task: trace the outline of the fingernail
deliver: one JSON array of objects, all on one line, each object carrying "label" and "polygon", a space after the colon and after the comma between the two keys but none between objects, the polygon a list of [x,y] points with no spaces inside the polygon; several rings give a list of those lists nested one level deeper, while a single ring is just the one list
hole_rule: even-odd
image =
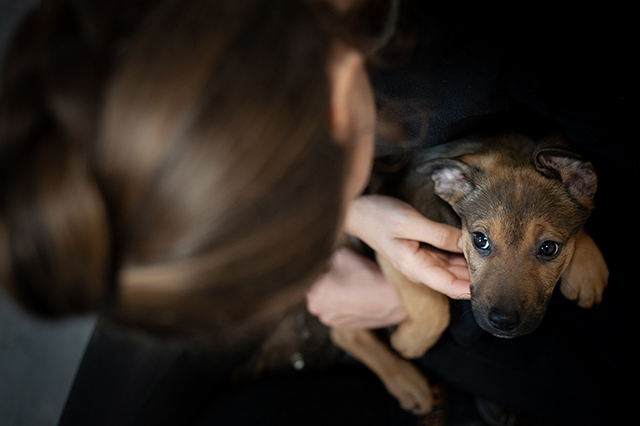
[{"label": "fingernail", "polygon": [[461,250],[463,250],[463,242],[462,235],[461,235],[458,242],[458,248]]}]

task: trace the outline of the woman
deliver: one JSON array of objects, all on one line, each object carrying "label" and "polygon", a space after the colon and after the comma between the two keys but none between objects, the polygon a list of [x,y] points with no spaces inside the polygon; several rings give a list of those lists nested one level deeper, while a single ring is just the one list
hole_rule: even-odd
[{"label": "woman", "polygon": [[[298,304],[334,249],[347,211],[366,183],[373,155],[374,103],[365,69],[365,58],[381,40],[379,26],[389,31],[384,19],[364,27],[349,2],[200,0],[133,1],[46,0],[23,21],[8,49],[3,72],[0,113],[2,283],[19,302],[39,314],[51,317],[94,311],[117,321],[161,332],[177,332],[222,337],[221,352],[232,353],[293,304]],[[146,359],[146,340],[123,346],[100,325],[88,349],[62,421],[83,423],[74,406],[88,411],[89,422],[119,415],[141,418],[150,393],[175,362],[164,347]],[[438,227],[448,235],[448,245],[456,249],[458,230]],[[156,417],[175,404],[153,404],[150,417]],[[388,2],[372,2],[386,16]],[[168,379],[170,389],[184,389]],[[191,380],[186,389],[201,389]],[[82,388],[83,377],[88,377],[88,388]],[[104,417],[95,406],[106,406]],[[403,206],[399,213],[413,214]],[[115,418],[111,424],[127,424]]]},{"label": "woman", "polygon": [[[359,32],[353,31],[354,2],[324,1],[243,2],[177,1],[97,2],[64,0],[45,2],[24,21],[10,45],[5,63],[1,111],[3,285],[25,306],[50,317],[95,310],[116,320],[162,331],[219,332],[253,328],[298,302],[333,250],[346,211],[349,223],[364,230],[351,232],[366,239],[364,229],[375,230],[375,221],[363,226],[367,211],[354,202],[366,183],[371,164],[375,123],[374,103],[365,69],[365,55],[379,39],[368,34],[376,24]],[[411,260],[417,246],[405,230],[373,245],[396,261]],[[420,239],[457,252],[458,230],[427,223],[416,227]],[[421,224],[421,220],[408,206],[380,204],[367,207]],[[390,9],[386,1],[376,7]]]}]

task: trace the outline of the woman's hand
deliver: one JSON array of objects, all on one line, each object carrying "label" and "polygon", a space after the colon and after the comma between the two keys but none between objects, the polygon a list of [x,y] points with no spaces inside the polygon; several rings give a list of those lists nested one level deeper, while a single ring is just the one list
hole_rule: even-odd
[{"label": "woman's hand", "polygon": [[[380,254],[386,257],[392,265],[412,281],[422,283],[452,298],[466,299],[470,297],[470,285],[468,268],[459,245],[461,231],[456,228],[429,220],[408,204],[392,197],[377,195],[366,195],[352,201],[348,209],[345,225],[346,232],[359,238]],[[429,244],[437,249],[420,248],[420,242]]]},{"label": "woman's hand", "polygon": [[337,329],[380,328],[397,324],[405,320],[406,316],[393,286],[385,279],[376,263],[346,248],[339,248],[334,253],[331,260],[332,267],[330,271],[318,278],[312,286],[307,295],[307,307],[310,312],[315,315],[326,325]]}]

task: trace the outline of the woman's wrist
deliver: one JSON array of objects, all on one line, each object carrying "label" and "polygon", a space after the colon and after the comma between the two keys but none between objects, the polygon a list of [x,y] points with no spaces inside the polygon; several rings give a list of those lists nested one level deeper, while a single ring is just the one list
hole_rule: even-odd
[{"label": "woman's wrist", "polygon": [[347,208],[343,228],[345,233],[360,238],[363,219],[362,210],[366,208],[367,201],[364,195],[351,201]]}]

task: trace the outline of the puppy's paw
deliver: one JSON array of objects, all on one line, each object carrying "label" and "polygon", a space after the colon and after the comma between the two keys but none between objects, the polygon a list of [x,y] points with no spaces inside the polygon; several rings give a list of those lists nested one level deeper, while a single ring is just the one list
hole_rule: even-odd
[{"label": "puppy's paw", "polygon": [[397,399],[402,408],[417,415],[425,414],[431,411],[433,406],[433,397],[427,380],[414,365],[406,361],[398,359],[397,364],[394,369],[394,373],[388,377],[383,381],[388,392]]},{"label": "puppy's paw", "polygon": [[581,308],[589,308],[601,302],[603,293],[608,281],[609,271],[603,256],[593,240],[584,230],[581,230],[576,238],[574,253],[573,257],[569,265],[563,274],[560,289],[563,295],[570,300],[575,300]]},{"label": "puppy's paw", "polygon": [[563,279],[560,289],[562,293],[567,299],[576,301],[579,306],[583,308],[591,308],[592,306],[601,302],[604,289],[606,287],[608,274],[601,274],[600,277],[574,271],[574,274],[569,274],[570,278]]}]

